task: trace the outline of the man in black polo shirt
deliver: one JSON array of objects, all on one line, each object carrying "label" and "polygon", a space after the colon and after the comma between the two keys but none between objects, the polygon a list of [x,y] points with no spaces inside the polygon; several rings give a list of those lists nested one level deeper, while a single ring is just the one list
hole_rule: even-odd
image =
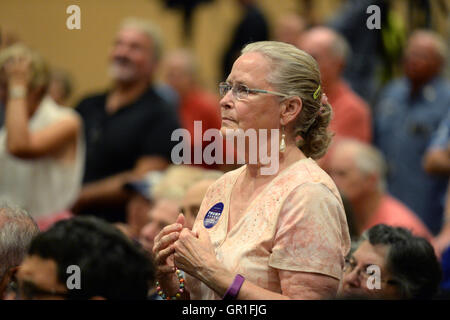
[{"label": "man in black polo shirt", "polygon": [[124,183],[137,178],[149,171],[165,169],[170,162],[171,149],[178,142],[172,142],[170,138],[173,131],[179,127],[178,119],[173,107],[167,104],[155,90],[152,84],[152,79],[160,54],[159,38],[154,27],[147,22],[135,19],[128,19],[122,25],[116,37],[110,56],[110,71],[113,81],[112,87],[108,92],[86,98],[76,108],[83,118],[86,143],[86,161],[83,187],[78,200],[72,209],[75,214],[88,214],[97,216],[112,222],[125,220],[125,206],[128,196],[123,187]]}]

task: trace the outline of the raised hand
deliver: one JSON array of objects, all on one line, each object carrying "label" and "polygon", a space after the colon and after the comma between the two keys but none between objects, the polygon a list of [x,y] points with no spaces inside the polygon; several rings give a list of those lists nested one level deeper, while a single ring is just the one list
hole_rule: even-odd
[{"label": "raised hand", "polygon": [[5,65],[5,71],[7,76],[8,82],[9,87],[16,86],[22,86],[27,87],[30,81],[31,77],[31,58],[22,56],[20,57],[15,57],[10,59]]}]

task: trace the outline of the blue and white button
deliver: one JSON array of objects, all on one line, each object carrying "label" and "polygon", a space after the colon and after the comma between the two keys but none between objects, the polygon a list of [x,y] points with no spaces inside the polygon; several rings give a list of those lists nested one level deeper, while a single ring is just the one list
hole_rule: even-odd
[{"label": "blue and white button", "polygon": [[214,206],[210,208],[204,218],[204,227],[207,228],[211,228],[215,225],[216,225],[223,211],[224,205],[222,202],[218,202]]}]

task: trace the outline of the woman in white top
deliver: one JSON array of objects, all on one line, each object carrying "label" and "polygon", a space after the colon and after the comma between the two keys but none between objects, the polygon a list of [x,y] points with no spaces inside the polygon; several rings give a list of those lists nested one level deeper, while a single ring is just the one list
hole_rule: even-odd
[{"label": "woman in white top", "polygon": [[0,201],[5,201],[21,207],[26,210],[37,220],[69,208],[78,195],[82,177],[84,156],[84,146],[81,134],[82,124],[80,119],[72,109],[60,107],[46,95],[49,78],[48,69],[43,59],[35,52],[22,45],[14,45],[0,52],[0,85],[6,96],[0,97],[5,108],[5,120],[2,127],[0,123]]}]

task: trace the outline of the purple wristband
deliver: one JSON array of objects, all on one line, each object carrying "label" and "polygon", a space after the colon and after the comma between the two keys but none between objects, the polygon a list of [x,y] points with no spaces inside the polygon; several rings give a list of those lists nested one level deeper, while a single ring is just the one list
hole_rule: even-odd
[{"label": "purple wristband", "polygon": [[238,295],[241,287],[245,279],[242,275],[238,274],[237,274],[233,282],[227,290],[225,294],[222,299],[225,300],[235,300]]}]

